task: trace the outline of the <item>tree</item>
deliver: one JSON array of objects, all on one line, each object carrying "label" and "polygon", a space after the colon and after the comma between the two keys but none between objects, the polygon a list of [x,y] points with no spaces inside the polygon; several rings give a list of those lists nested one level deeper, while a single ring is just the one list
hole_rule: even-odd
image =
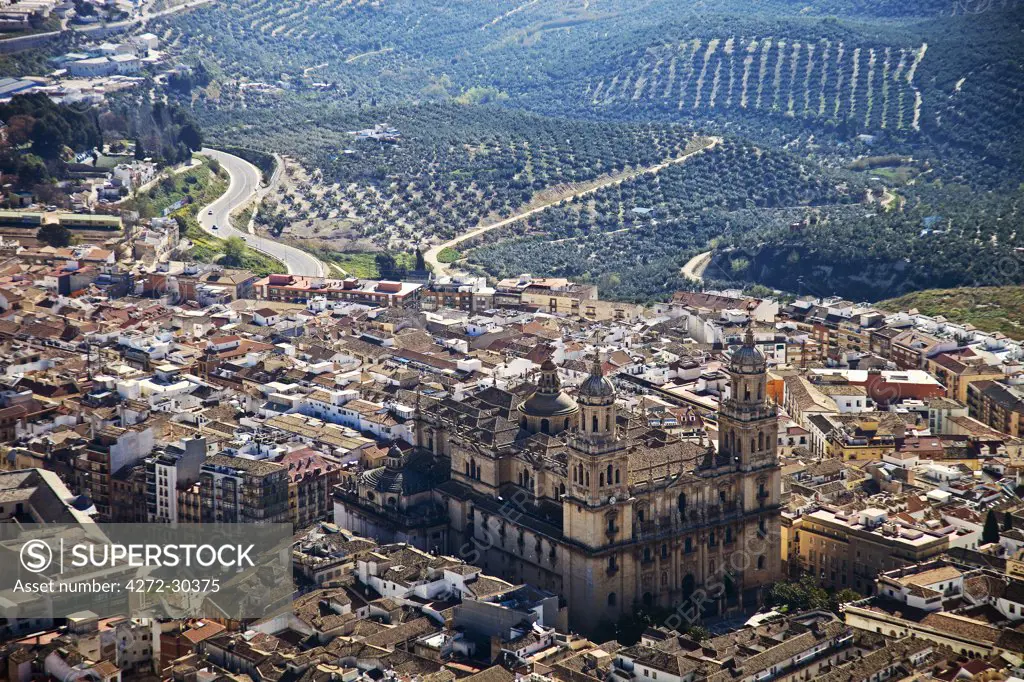
[{"label": "tree", "polygon": [[704,626],[695,625],[688,629],[687,633],[694,641],[699,642],[710,638],[710,633]]},{"label": "tree", "polygon": [[1013,517],[1010,511],[1006,511],[1004,515],[1003,530],[1005,532],[1013,529]]},{"label": "tree", "polygon": [[379,276],[383,279],[394,277],[397,269],[397,263],[395,257],[389,253],[380,253],[375,256],[375,262]]},{"label": "tree", "polygon": [[200,131],[197,126],[191,123],[186,123],[181,129],[179,133],[179,141],[185,144],[190,150],[197,151],[202,148],[202,136]]},{"label": "tree", "polygon": [[998,543],[1000,538],[1000,533],[998,521],[994,510],[990,510],[987,515],[982,535],[982,544]]},{"label": "tree", "polygon": [[828,608],[829,604],[829,597],[827,592],[815,583],[812,577],[806,574],[799,582],[783,582],[775,583],[769,591],[768,602],[775,606],[785,606],[794,611],[817,610]]},{"label": "tree", "polygon": [[236,236],[232,236],[225,241],[224,248],[224,256],[222,262],[227,265],[237,266],[241,266],[245,248],[245,244],[244,240]]},{"label": "tree", "polygon": [[847,603],[857,601],[863,598],[861,594],[850,588],[846,588],[832,594],[829,598],[829,609],[839,615],[841,606]]},{"label": "tree", "polygon": [[16,167],[16,173],[19,179],[19,184],[24,187],[29,187],[45,183],[49,179],[50,173],[44,161],[38,156],[34,154],[27,154],[20,159]]},{"label": "tree", "polygon": [[142,142],[141,138],[136,138],[135,141],[134,152],[134,156],[135,160],[144,160],[146,157],[146,152]]},{"label": "tree", "polygon": [[54,222],[49,224],[44,224],[37,232],[36,237],[39,241],[43,242],[50,246],[57,248],[65,247],[70,245],[72,241],[72,233],[65,227]]},{"label": "tree", "polygon": [[426,266],[424,256],[422,250],[419,248],[417,248],[415,254],[415,270],[420,271],[426,270]]}]

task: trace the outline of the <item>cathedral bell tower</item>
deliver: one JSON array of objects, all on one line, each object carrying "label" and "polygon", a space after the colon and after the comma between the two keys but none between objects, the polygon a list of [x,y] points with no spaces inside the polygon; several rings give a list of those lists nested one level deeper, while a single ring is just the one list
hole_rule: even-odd
[{"label": "cathedral bell tower", "polygon": [[742,345],[732,354],[727,371],[730,377],[730,394],[720,405],[719,428],[719,453],[726,456],[743,471],[747,471],[776,466],[777,417],[775,408],[766,403],[767,367],[765,357],[755,346],[752,328],[748,328]]},{"label": "cathedral bell tower", "polygon": [[620,435],[616,420],[616,392],[612,383],[604,374],[600,358],[595,357],[590,374],[579,387],[576,398],[580,410],[578,427],[568,439],[569,470],[568,477],[573,497],[592,507],[607,504],[612,499],[619,501],[628,498],[628,460],[625,441]]}]

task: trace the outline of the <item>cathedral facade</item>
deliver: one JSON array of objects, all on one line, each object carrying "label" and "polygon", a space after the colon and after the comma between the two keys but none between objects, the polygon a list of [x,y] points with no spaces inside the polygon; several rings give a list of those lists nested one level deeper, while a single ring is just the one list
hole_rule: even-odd
[{"label": "cathedral facade", "polygon": [[[535,390],[522,394],[490,387],[462,401],[433,401],[417,410],[417,451],[422,462],[447,462],[447,480],[422,475],[397,456],[388,458],[390,469],[365,472],[355,487],[335,499],[338,523],[388,540],[406,540],[427,549],[460,557],[510,581],[528,582],[561,595],[569,606],[570,626],[583,631],[644,606],[670,609],[684,619],[721,615],[757,606],[763,589],[781,578],[780,527],[781,478],[776,453],[776,412],[766,401],[766,363],[749,334],[729,362],[730,389],[719,410],[719,446],[677,439],[616,407],[616,390],[597,362],[573,396],[562,388],[555,364],[545,361]],[[388,504],[379,498],[382,480],[396,493]],[[404,475],[420,482],[409,486],[394,480]]]}]

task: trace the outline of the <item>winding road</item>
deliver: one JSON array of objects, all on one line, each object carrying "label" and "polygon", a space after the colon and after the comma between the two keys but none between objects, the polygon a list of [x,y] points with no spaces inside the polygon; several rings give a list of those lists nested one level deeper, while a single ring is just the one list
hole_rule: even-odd
[{"label": "winding road", "polygon": [[219,162],[229,175],[229,184],[225,193],[211,204],[200,209],[198,220],[203,230],[216,237],[224,239],[234,236],[242,238],[250,248],[270,256],[284,264],[289,274],[319,277],[325,277],[329,270],[323,263],[310,254],[298,248],[239,230],[232,226],[230,219],[231,213],[251,200],[261,189],[259,169],[244,159],[218,150],[205,148],[199,153]]},{"label": "winding road", "polygon": [[692,280],[700,283],[704,272],[711,261],[712,252],[708,251],[697,254],[693,257],[685,264],[681,270],[681,274],[684,278]]},{"label": "winding road", "polygon": [[723,140],[719,137],[707,137],[707,144],[678,156],[648,167],[644,167],[613,175],[596,182],[590,181],[584,188],[569,194],[546,202],[505,219],[492,223],[480,225],[463,234],[443,243],[432,246],[424,255],[425,261],[437,276],[452,274],[450,265],[439,262],[438,257],[441,251],[447,248],[455,248],[458,244],[486,233],[509,225],[551,208],[568,202],[575,198],[592,194],[602,189],[620,184],[644,175],[656,174],[668,167],[685,161],[695,155],[714,147]]}]

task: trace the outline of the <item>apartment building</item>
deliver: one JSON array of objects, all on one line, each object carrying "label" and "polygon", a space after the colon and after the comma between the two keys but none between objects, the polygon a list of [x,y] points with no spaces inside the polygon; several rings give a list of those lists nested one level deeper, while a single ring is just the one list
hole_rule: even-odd
[{"label": "apartment building", "polygon": [[147,426],[139,426],[126,429],[112,426],[107,426],[98,430],[83,452],[74,461],[75,477],[78,489],[92,500],[102,520],[112,520],[112,496],[114,475],[124,467],[139,462],[154,449],[154,436],[151,428]]},{"label": "apartment building", "polygon": [[851,588],[862,594],[870,594],[875,587],[874,579],[881,572],[931,559],[945,552],[950,545],[950,537],[960,532],[951,526],[936,529],[908,521],[906,516],[888,514],[886,510],[875,508],[853,511],[824,506],[804,515],[796,534],[800,561],[805,569],[824,586],[840,589]]},{"label": "apartment building", "polygon": [[1024,391],[1019,387],[1010,386],[996,381],[985,380],[969,384],[967,392],[967,400],[969,416],[996,430],[1014,437],[1024,437]]},{"label": "apartment building", "polygon": [[201,515],[203,523],[282,523],[288,520],[288,468],[274,462],[222,455],[208,457],[201,467],[200,480]]},{"label": "apartment building", "polygon": [[202,464],[206,456],[206,440],[202,438],[194,438],[179,444],[170,444],[146,461],[146,493],[147,517],[149,522],[166,523],[176,523],[182,520],[179,514],[179,490],[189,488],[198,481]]}]

